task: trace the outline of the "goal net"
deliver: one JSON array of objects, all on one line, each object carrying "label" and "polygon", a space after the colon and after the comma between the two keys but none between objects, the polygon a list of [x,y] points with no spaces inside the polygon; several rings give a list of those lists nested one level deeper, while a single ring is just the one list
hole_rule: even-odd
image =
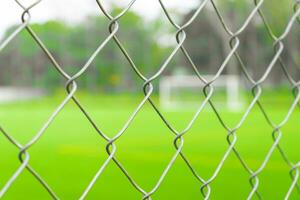
[{"label": "goal net", "polygon": [[[159,85],[159,99],[161,107],[165,109],[181,109],[194,108],[199,106],[199,99],[203,97],[203,89],[205,85],[197,76],[187,75],[177,75],[173,76],[165,76],[161,78]],[[212,84],[215,90],[214,95],[215,100],[214,101],[217,105],[230,111],[239,111],[243,107],[243,103],[241,95],[241,85],[239,76],[235,75],[222,75]],[[203,77],[207,80],[210,80],[214,77],[208,75]]]}]

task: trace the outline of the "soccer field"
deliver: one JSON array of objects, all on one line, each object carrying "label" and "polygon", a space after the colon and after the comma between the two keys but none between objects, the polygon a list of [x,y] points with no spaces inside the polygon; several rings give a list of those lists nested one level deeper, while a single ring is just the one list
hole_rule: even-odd
[{"label": "soccer field", "polygon": [[[61,199],[78,199],[108,156],[105,150],[106,142],[97,133],[74,103],[70,101],[50,126],[40,140],[29,149],[31,166],[41,175]],[[173,145],[174,136],[147,102],[128,129],[116,143],[117,149],[116,156],[136,182],[147,191],[152,190],[176,150]],[[184,137],[184,152],[200,176],[207,180],[211,177],[227,148],[226,131],[221,125],[209,106],[200,114],[192,128]],[[0,116],[1,126],[22,144],[26,143],[34,136],[56,107],[64,99],[62,94],[54,97],[27,102],[1,105]],[[142,97],[132,96],[94,96],[82,94],[78,96],[102,131],[110,136],[116,134],[121,128]],[[236,147],[242,156],[253,171],[258,169],[272,144],[272,129],[256,105],[242,126],[237,132],[237,139]],[[251,190],[249,175],[232,151],[216,179],[211,184],[211,199],[245,199]],[[202,184],[194,177],[182,159],[178,157],[157,192],[153,195],[153,199],[172,199],[185,200],[202,199],[200,188]],[[111,161],[87,197],[87,199],[141,199],[142,195],[136,191],[118,167]],[[270,160],[259,177],[260,182],[259,191],[264,199],[283,199],[292,182],[289,173],[290,169],[276,149]],[[20,199],[51,199],[45,190],[31,174],[24,170],[5,195],[3,199],[11,200]],[[283,134],[280,144],[290,159],[295,162],[299,161],[300,155],[299,140],[300,142],[299,125],[300,113],[298,107],[282,130]],[[20,165],[18,158],[18,149],[10,143],[4,136],[0,134],[0,189]],[[293,96],[281,95],[278,98],[271,94],[261,99],[274,122],[278,123],[284,118],[293,99]],[[192,117],[194,110],[167,111],[163,112],[171,123],[180,130],[184,128]],[[221,115],[230,127],[235,127],[245,110],[235,113],[231,113],[225,110],[220,110]],[[299,193],[295,189],[290,199],[299,199]]]}]

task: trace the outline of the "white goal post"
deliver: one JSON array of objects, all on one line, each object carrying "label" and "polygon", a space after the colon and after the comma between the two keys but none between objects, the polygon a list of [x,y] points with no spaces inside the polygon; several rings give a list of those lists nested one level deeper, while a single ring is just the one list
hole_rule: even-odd
[{"label": "white goal post", "polygon": [[[173,76],[165,76],[161,78],[159,85],[159,98],[160,104],[162,108],[171,109],[176,109],[194,107],[201,104],[201,102],[191,101],[180,101],[172,99],[172,93],[176,90],[193,89],[197,95],[203,94],[203,88],[205,85],[197,76],[183,75],[177,75]],[[218,88],[222,88],[225,90],[226,96],[222,103],[224,105],[225,103],[226,108],[231,111],[239,111],[243,107],[243,103],[241,99],[240,82],[240,77],[236,75],[222,75],[212,84],[215,89],[215,93],[217,93]],[[204,76],[205,79],[209,81],[214,77],[212,76]]]},{"label": "white goal post", "polygon": [[27,87],[22,87],[4,86],[0,86],[0,103],[11,102],[23,100],[28,100],[42,97],[46,95],[46,91],[45,91],[42,89],[33,88]]}]

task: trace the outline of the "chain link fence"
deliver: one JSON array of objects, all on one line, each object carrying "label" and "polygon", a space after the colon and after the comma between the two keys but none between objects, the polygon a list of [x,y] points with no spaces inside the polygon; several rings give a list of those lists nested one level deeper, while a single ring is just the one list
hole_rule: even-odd
[{"label": "chain link fence", "polygon": [[[30,11],[43,0],[37,0],[28,6],[24,6],[20,0],[14,0],[23,10],[22,17],[22,24],[7,38],[0,45],[0,52],[23,30],[27,31],[52,63],[54,67],[61,76],[65,78],[67,95],[40,129],[28,143],[22,145],[0,126],[1,133],[14,145],[19,149],[19,154],[20,166],[0,190],[0,198],[3,197],[24,170],[28,170],[40,183],[53,199],[59,199],[56,193],[47,183],[29,164],[30,156],[28,151],[41,137],[69,101],[73,101],[80,109],[92,126],[107,143],[106,150],[108,157],[99,169],[82,194],[80,199],[84,199],[105,170],[109,163],[113,162],[127,178],[132,186],[142,195],[142,199],[151,199],[153,194],[158,190],[177,158],[181,158],[185,162],[193,176],[202,184],[200,190],[204,199],[209,199],[213,191],[210,186],[219,174],[230,153],[234,153],[243,167],[248,172],[251,188],[246,199],[252,199],[256,196],[259,200],[263,198],[259,191],[259,175],[263,171],[271,156],[275,151],[279,152],[286,163],[290,168],[290,173],[291,183],[284,199],[288,199],[295,189],[300,195],[300,188],[298,184],[300,162],[294,163],[290,160],[280,144],[282,133],[281,129],[288,121],[291,115],[297,107],[300,108],[299,100],[300,98],[300,82],[292,78],[281,56],[285,46],[283,42],[288,36],[292,28],[295,24],[300,23],[300,1],[294,1],[294,12],[280,36],[276,36],[270,26],[261,8],[265,0],[253,0],[253,8],[238,30],[231,30],[225,21],[219,9],[218,5],[212,0],[202,0],[192,16],[182,24],[178,24],[175,19],[171,16],[167,8],[162,0],[158,0],[163,11],[169,22],[177,30],[176,37],[177,45],[163,63],[154,75],[147,77],[143,75],[117,36],[119,29],[119,21],[137,1],[133,0],[116,16],[112,16],[100,0],[96,0],[100,10],[107,18],[110,22],[108,29],[110,34],[102,42],[78,72],[72,76],[65,72],[35,31],[31,28],[30,23],[31,18]],[[96,122],[89,114],[78,98],[74,96],[78,87],[76,80],[84,74],[95,58],[110,41],[113,41],[119,48],[138,77],[144,82],[143,87],[144,98],[135,109],[121,129],[116,133],[114,137],[109,137],[99,129]],[[159,117],[170,131],[174,133],[174,144],[175,152],[171,159],[158,180],[151,190],[147,191],[140,186],[115,156],[117,150],[116,141],[121,139],[126,132],[126,130],[135,119],[138,112],[142,109],[145,104],[150,104]],[[178,130],[170,124],[151,97],[154,90],[153,81],[159,79],[177,53],[181,51],[192,67],[200,82],[204,83],[203,92],[205,99],[200,104],[197,110],[188,124],[183,130]],[[218,17],[220,24],[215,24],[217,27],[221,25],[226,32],[230,37],[229,44],[231,48],[229,53],[214,75],[210,80],[206,80],[192,60],[187,49],[185,48],[184,43],[187,37],[185,30],[205,8],[209,3]],[[184,137],[189,131],[204,108],[211,106],[220,123],[227,132],[227,139],[228,147],[211,176],[207,180],[201,177],[191,163],[182,150],[184,145]],[[234,126],[230,127],[221,116],[212,99],[214,92],[214,88],[213,84],[221,75],[228,66],[229,60],[235,58],[238,62],[241,70],[252,86],[252,93],[253,97],[238,123]],[[255,105],[258,106],[266,121],[273,130],[271,135],[273,143],[260,166],[258,169],[251,169],[235,147],[238,139],[236,132],[240,129],[244,122]],[[267,31],[273,41],[274,52],[273,57],[265,71],[258,80],[254,80],[251,76],[249,72],[237,50],[240,45],[240,41],[239,37],[248,26],[255,16],[259,16],[262,20]],[[278,62],[291,86],[294,97],[293,101],[284,118],[280,123],[274,123],[259,100],[263,92],[262,85],[270,74],[276,63]]]}]

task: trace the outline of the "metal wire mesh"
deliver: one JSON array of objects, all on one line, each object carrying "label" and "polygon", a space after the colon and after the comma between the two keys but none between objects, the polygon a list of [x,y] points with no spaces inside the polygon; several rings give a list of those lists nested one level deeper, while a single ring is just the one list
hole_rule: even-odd
[{"label": "metal wire mesh", "polygon": [[[30,24],[31,19],[30,10],[43,0],[38,0],[28,6],[24,6],[19,0],[14,1],[24,10],[21,15],[22,23],[13,33],[0,44],[0,52],[24,29],[27,31],[52,63],[54,68],[58,71],[61,76],[65,78],[67,95],[32,139],[23,146],[1,127],[0,128],[1,133],[14,145],[19,149],[19,159],[21,164],[0,191],[0,198],[4,196],[14,182],[26,168],[39,182],[45,189],[53,199],[59,199],[56,193],[47,183],[29,164],[30,157],[28,151],[41,137],[56,117],[64,108],[68,101],[73,101],[79,107],[92,126],[106,142],[106,150],[108,157],[99,169],[82,194],[80,199],[85,199],[89,192],[105,169],[110,162],[114,162],[126,177],[135,189],[142,195],[142,199],[151,199],[153,194],[157,191],[172,166],[177,158],[181,157],[190,170],[193,175],[202,185],[200,190],[204,199],[209,199],[212,192],[210,185],[217,177],[230,153],[233,152],[249,175],[250,184],[252,188],[246,199],[251,199],[255,196],[262,200],[262,196],[259,192],[259,175],[264,169],[274,151],[277,149],[290,169],[291,184],[286,192],[285,199],[289,199],[292,192],[296,189],[300,194],[300,188],[297,183],[299,176],[300,161],[296,163],[291,162],[280,144],[280,140],[282,136],[282,128],[288,121],[291,115],[297,106],[300,107],[299,101],[300,97],[300,82],[292,78],[281,56],[284,49],[284,45],[283,40],[288,37],[293,25],[300,22],[299,13],[300,15],[300,1],[295,1],[294,8],[294,12],[280,36],[275,36],[261,8],[265,0],[253,0],[254,7],[242,24],[236,31],[231,30],[227,25],[216,3],[212,0],[202,0],[192,16],[187,21],[180,25],[173,18],[164,4],[162,0],[158,0],[163,11],[168,20],[177,30],[176,37],[177,44],[171,53],[165,60],[156,73],[150,77],[144,76],[140,71],[116,34],[119,30],[119,20],[123,17],[137,0],[132,0],[122,11],[113,17],[103,5],[101,1],[97,0],[98,7],[110,22],[108,29],[110,33],[89,58],[85,64],[75,75],[71,76],[64,71],[43,42],[31,27]],[[108,137],[104,132],[99,129],[95,121],[76,97],[74,96],[77,90],[77,85],[76,80],[85,73],[95,58],[110,41],[115,42],[132,68],[140,79],[144,82],[143,86],[144,98],[135,109],[121,129],[112,137]],[[117,150],[116,141],[120,139],[130,124],[134,121],[137,114],[143,107],[148,102],[170,131],[174,133],[174,147],[176,150],[174,154],[156,183],[150,191],[144,190],[126,170],[122,164],[115,156]],[[152,82],[160,77],[174,57],[180,50],[186,59],[192,67],[199,80],[205,84],[203,91],[205,98],[200,104],[190,121],[183,130],[177,130],[170,124],[153,100],[151,99],[154,89]],[[201,74],[191,58],[188,51],[183,44],[187,36],[185,30],[203,10],[207,4],[211,4],[223,28],[230,37],[229,42],[231,49],[227,56],[212,79],[206,80]],[[184,145],[184,135],[188,133],[198,116],[207,105],[212,108],[220,123],[227,132],[227,140],[228,146],[217,166],[214,170],[209,179],[204,179],[199,175],[182,150]],[[228,65],[229,61],[234,57],[236,58],[243,73],[252,86],[252,93],[253,97],[251,102],[248,106],[239,122],[234,127],[229,127],[221,116],[212,99],[214,91],[213,83],[217,80]],[[251,169],[239,153],[235,146],[238,139],[236,133],[241,127],[255,105],[257,105],[264,116],[266,121],[272,129],[272,133],[273,143],[265,157],[259,168],[255,170]],[[249,72],[237,50],[240,45],[240,41],[239,37],[245,30],[253,18],[258,15],[261,18],[268,33],[272,37],[274,48],[274,54],[272,59],[264,72],[258,80],[254,80],[251,76]],[[273,122],[266,111],[260,100],[263,90],[261,85],[267,78],[278,61],[287,79],[290,83],[294,97],[293,101],[283,120],[279,123]]]}]

